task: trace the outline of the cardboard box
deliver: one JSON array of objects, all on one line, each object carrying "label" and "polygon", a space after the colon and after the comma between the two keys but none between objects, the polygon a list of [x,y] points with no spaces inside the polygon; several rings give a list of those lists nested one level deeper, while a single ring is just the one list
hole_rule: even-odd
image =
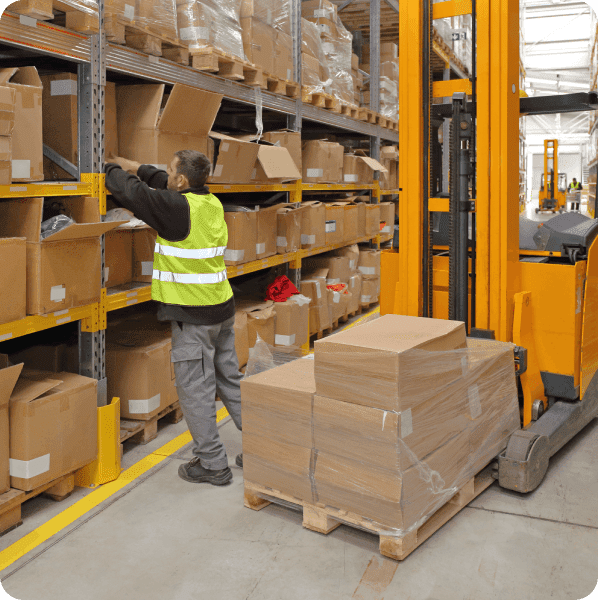
[{"label": "cardboard box", "polygon": [[171,163],[174,153],[182,149],[190,149],[198,151],[210,157],[208,137],[221,103],[222,95],[216,94],[180,84],[175,84],[170,94],[165,95],[165,84],[144,84],[140,85],[120,85],[117,89],[118,136],[121,155],[130,159],[164,168]]},{"label": "cardboard box", "polygon": [[147,227],[132,230],[133,252],[132,260],[133,280],[135,282],[151,283],[153,272],[153,261],[157,236],[157,232],[151,228]]},{"label": "cardboard box", "polygon": [[378,161],[367,156],[359,154],[345,154],[343,161],[343,183],[359,183],[370,184],[374,182],[374,175],[376,171],[386,173],[387,169]]},{"label": "cardboard box", "polygon": [[326,205],[333,207],[343,207],[343,241],[348,242],[355,242],[358,238],[358,209],[355,204],[348,202],[334,202]]},{"label": "cardboard box", "polygon": [[42,240],[41,233],[43,198],[26,198],[0,201],[0,236],[15,235],[27,238],[27,315],[43,314],[99,302],[101,287],[101,253],[100,236],[122,223],[116,222],[104,223],[92,221],[89,216],[99,213],[97,198],[78,198],[64,199],[64,203],[71,207],[71,213],[76,223]]},{"label": "cardboard box", "polygon": [[345,215],[345,208],[342,204],[336,203],[326,203],[326,245],[341,243],[345,241],[344,227]]},{"label": "cardboard box", "polygon": [[243,434],[287,443],[298,447],[312,449],[312,428],[311,419],[313,398],[315,393],[315,381],[313,373],[313,361],[299,359],[281,365],[266,372],[257,374],[245,379],[241,383]]},{"label": "cardboard box", "polygon": [[237,309],[235,313],[234,331],[235,333],[235,348],[237,356],[239,370],[247,364],[249,356],[249,341],[247,319],[247,314],[243,311]]},{"label": "cardboard box", "polygon": [[53,373],[58,373],[66,370],[66,344],[59,343],[53,344],[44,344],[32,346],[16,352],[9,355],[10,362],[14,364],[24,364],[25,368],[31,370],[43,371]]},{"label": "cardboard box", "polygon": [[344,150],[340,144],[323,140],[312,140],[308,141],[304,141],[302,147],[303,169],[303,179],[304,183],[340,183],[342,179],[342,174]]},{"label": "cardboard box", "polygon": [[362,281],[362,285],[360,303],[362,307],[366,307],[374,303],[378,302],[380,294],[380,278],[365,279],[365,277]]},{"label": "cardboard box", "polygon": [[228,243],[224,257],[226,265],[235,265],[247,263],[256,259],[257,236],[257,213],[252,211],[247,212],[225,212],[224,216],[228,229]]},{"label": "cardboard box", "polygon": [[301,282],[300,289],[302,295],[310,298],[309,325],[310,335],[322,331],[330,326],[330,318],[328,308],[328,299],[326,283],[326,278],[328,273],[328,269],[321,269],[311,273],[306,272]]},{"label": "cardboard box", "polygon": [[314,306],[310,306],[309,315],[309,326],[310,336],[320,332],[330,327],[331,323],[329,308],[328,303]]},{"label": "cardboard box", "polygon": [[[366,203],[361,203],[364,208],[359,209],[358,216],[358,232],[361,238],[362,231],[365,236],[373,237],[380,234],[380,206],[377,204],[372,204],[365,202]],[[362,227],[364,223],[366,227]]]},{"label": "cardboard box", "polygon": [[362,275],[364,280],[371,279],[375,279],[380,277],[381,250],[365,248],[359,248],[359,257],[358,268]]},{"label": "cardboard box", "polygon": [[[405,395],[404,390],[409,388],[411,379],[418,385],[438,377],[433,366],[422,361],[419,354],[409,355],[413,350],[443,351],[466,347],[464,323],[393,315],[386,315],[363,325],[341,332],[315,343],[315,370],[317,395],[396,412],[410,409],[413,404],[413,394]],[[417,368],[419,357],[422,368]]]},{"label": "cardboard box", "polygon": [[328,304],[331,323],[333,324],[348,313],[348,308],[351,301],[351,295],[348,291],[348,286],[343,283],[343,291],[338,291],[328,288]]},{"label": "cardboard box", "polygon": [[12,488],[28,491],[76,470],[94,461],[97,457],[97,380],[69,373],[48,374],[36,371],[23,371],[10,400],[10,483]]},{"label": "cardboard box", "polygon": [[15,113],[16,93],[15,89],[7,86],[0,86],[0,136],[12,136],[15,124]]},{"label": "cardboard box", "polygon": [[[116,327],[108,329],[106,349],[106,370],[108,381],[108,397],[120,397],[121,417],[136,420],[148,420],[178,400],[175,384],[174,371],[170,363],[179,360],[191,360],[188,349],[185,357],[173,354],[170,332],[152,325],[141,327],[134,321],[128,321]],[[198,346],[198,354],[197,359],[201,360],[201,347]]]},{"label": "cardboard box", "polygon": [[299,206],[287,205],[277,209],[277,251],[280,255],[289,252],[294,252],[301,248],[301,242],[302,224],[304,209]]},{"label": "cardboard box", "polygon": [[301,203],[304,210],[303,215],[301,238],[301,247],[304,249],[310,249],[324,246],[326,243],[326,207],[322,202],[316,201],[307,201]]},{"label": "cardboard box", "polygon": [[10,185],[12,181],[12,138],[9,136],[0,137],[0,185]]},{"label": "cardboard box", "polygon": [[0,303],[0,324],[17,321],[26,317],[26,238],[0,238],[0,290],[10,290],[10,294],[4,294]]},{"label": "cardboard box", "polygon": [[253,17],[241,18],[242,35],[244,51],[248,61],[261,68],[265,73],[274,74],[276,52],[275,48],[276,38],[276,32],[272,27]]},{"label": "cardboard box", "polygon": [[133,230],[129,229],[116,229],[106,233],[105,238],[105,261],[104,276],[106,289],[129,283],[133,280]]},{"label": "cardboard box", "polygon": [[214,142],[214,150],[213,171],[208,181],[212,183],[249,183],[253,175],[260,147],[260,145],[214,132],[210,132],[210,137]]},{"label": "cardboard box", "polygon": [[349,303],[348,310],[349,315],[358,311],[361,305],[362,281],[362,277],[360,273],[355,273],[349,278],[348,289],[351,294],[351,299]]},{"label": "cardboard box", "polygon": [[274,302],[267,300],[263,302],[255,299],[247,298],[242,298],[236,301],[237,309],[244,311],[247,315],[247,320],[249,347],[250,349],[254,347],[257,341],[257,335],[270,346],[275,346],[276,313],[274,309]]},{"label": "cardboard box", "polygon": [[321,49],[320,32],[316,25],[306,19],[302,18],[302,54],[305,55],[310,56],[319,60],[320,53]]},{"label": "cardboard box", "polygon": [[380,45],[380,61],[383,62],[391,61],[394,59],[398,58],[398,46],[396,43],[388,42],[382,42]]},{"label": "cardboard box", "polygon": [[308,54],[302,53],[302,84],[308,88],[308,93],[311,91],[323,91],[322,79],[320,73],[320,59],[312,56]]},{"label": "cardboard box", "polygon": [[337,19],[337,6],[328,0],[306,0],[301,3],[302,16],[306,19],[315,18],[320,18],[324,17],[334,21]]},{"label": "cardboard box", "polygon": [[274,75],[283,80],[290,81],[294,81],[293,72],[293,41],[291,36],[278,30],[276,37],[276,44],[275,49],[276,53],[274,59]]},{"label": "cardboard box", "polygon": [[43,168],[43,132],[42,109],[42,82],[35,67],[0,68],[0,85],[9,87],[15,90],[14,127],[12,135],[12,182],[26,182],[43,181],[44,177]]},{"label": "cardboard box", "polygon": [[349,262],[349,267],[351,274],[355,274],[357,272],[359,259],[359,255],[360,247],[356,244],[351,245],[343,247],[332,251],[333,256],[340,256],[348,258]]},{"label": "cardboard box", "polygon": [[10,488],[9,459],[10,452],[9,437],[9,401],[12,393],[23,368],[22,364],[9,367],[6,355],[0,355],[0,495],[6,493]]},{"label": "cardboard box", "polygon": [[266,145],[261,142],[258,146],[259,150],[251,177],[251,181],[270,183],[283,183],[297,180],[301,178],[301,174],[289,152],[286,148],[273,145]]},{"label": "cardboard box", "polygon": [[395,82],[399,81],[399,64],[392,61],[385,61],[380,64],[380,77],[387,78]]},{"label": "cardboard box", "polygon": [[275,345],[287,347],[291,346],[296,347],[300,347],[309,342],[309,313],[310,303],[306,299],[299,296],[293,296],[284,302],[275,302],[274,307],[276,314]]},{"label": "cardboard box", "polygon": [[326,279],[326,285],[335,285],[341,283],[347,284],[352,273],[350,266],[350,260],[348,256],[343,256],[323,255],[311,257],[304,259],[305,268],[311,271],[315,269],[324,269],[329,270]]},{"label": "cardboard box", "polygon": [[299,172],[297,179],[301,177],[302,165],[301,133],[288,130],[278,130],[274,131],[266,132],[262,135],[262,139],[275,145],[287,149]]},{"label": "cardboard box", "polygon": [[257,228],[256,259],[260,259],[275,255],[277,252],[277,222],[278,218],[277,213],[279,206],[278,205],[261,209],[256,212]]},{"label": "cardboard box", "polygon": [[389,235],[394,233],[395,209],[395,203],[391,202],[384,202],[379,204],[380,209],[381,235]]}]

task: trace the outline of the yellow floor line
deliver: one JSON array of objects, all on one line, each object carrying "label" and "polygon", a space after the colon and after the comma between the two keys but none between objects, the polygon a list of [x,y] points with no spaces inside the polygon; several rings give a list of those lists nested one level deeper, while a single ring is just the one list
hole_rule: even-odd
[{"label": "yellow floor line", "polygon": [[[0,552],[0,571],[5,569],[44,542],[64,529],[148,471],[179,450],[192,440],[190,433],[186,431],[122,472],[117,480],[103,485],[16,542],[4,550]],[[225,407],[217,411],[217,422],[221,421],[229,415]]]},{"label": "yellow floor line", "polygon": [[374,309],[365,315],[364,315],[352,323],[342,329],[342,331],[344,331],[352,328],[362,323],[370,318],[371,316],[380,312],[380,308],[378,305],[378,307]]}]

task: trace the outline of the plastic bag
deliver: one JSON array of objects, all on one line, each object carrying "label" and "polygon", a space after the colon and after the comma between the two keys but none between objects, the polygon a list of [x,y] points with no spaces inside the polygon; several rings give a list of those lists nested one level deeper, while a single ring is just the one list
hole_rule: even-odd
[{"label": "plastic bag", "polygon": [[76,223],[73,219],[65,215],[59,215],[42,222],[41,229],[41,239],[43,240],[58,232],[67,227]]}]

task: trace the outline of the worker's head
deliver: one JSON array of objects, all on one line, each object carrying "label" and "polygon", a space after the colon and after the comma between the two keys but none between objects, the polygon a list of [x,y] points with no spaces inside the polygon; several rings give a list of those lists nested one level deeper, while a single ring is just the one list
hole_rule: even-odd
[{"label": "worker's head", "polygon": [[577,182],[576,178],[573,178],[572,182],[574,183],[572,184],[576,184]]},{"label": "worker's head", "polygon": [[204,186],[209,176],[211,165],[209,159],[203,154],[194,150],[182,150],[175,153],[170,165],[167,170],[169,176],[168,183],[168,189],[176,191],[182,191],[188,189],[195,189]]}]

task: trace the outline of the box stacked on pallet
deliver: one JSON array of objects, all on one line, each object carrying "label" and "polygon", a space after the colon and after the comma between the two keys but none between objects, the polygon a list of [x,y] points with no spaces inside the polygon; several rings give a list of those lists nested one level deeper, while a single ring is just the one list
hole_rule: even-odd
[{"label": "box stacked on pallet", "polygon": [[98,9],[96,0],[20,0],[9,5],[7,10],[41,20],[52,20],[56,18],[55,10],[64,13],[64,17],[55,21],[71,29],[77,31],[90,31],[94,32],[98,30]]},{"label": "box stacked on pallet", "polygon": [[397,146],[385,146],[380,150],[381,162],[385,168],[385,172],[381,173],[380,184],[381,189],[388,190],[394,190],[398,189],[399,150]]},{"label": "box stacked on pallet", "polygon": [[329,79],[328,70],[323,52],[320,30],[317,24],[302,18],[302,53],[301,57],[302,65],[302,84],[305,94],[309,94],[324,93],[324,83]]},{"label": "box stacked on pallet", "polygon": [[368,521],[372,530],[399,538],[418,528],[490,462],[506,446],[510,435],[520,427],[512,344],[489,341],[467,343],[463,323],[390,315],[316,342],[314,360],[298,360],[242,381],[244,472],[246,492],[266,495],[268,500],[292,498],[306,507],[318,505],[319,510],[336,509]]},{"label": "box stacked on pallet", "polygon": [[330,317],[328,305],[328,299],[326,279],[328,275],[328,269],[316,269],[310,272],[304,269],[300,289],[302,295],[310,299],[309,312],[309,332],[310,336],[321,332],[330,327]]},{"label": "box stacked on pallet", "polygon": [[359,257],[358,268],[363,278],[361,297],[361,306],[366,307],[378,301],[380,292],[380,278],[381,250],[359,247]]},{"label": "box stacked on pallet", "polygon": [[344,155],[343,166],[343,183],[355,183],[370,184],[374,183],[374,173],[378,171],[382,180],[387,176],[388,171],[385,165],[374,159],[366,155],[365,152],[357,150],[352,153],[348,153]]},{"label": "box stacked on pallet", "polygon": [[338,143],[325,140],[305,140],[302,146],[303,172],[303,181],[306,183],[340,183],[342,179],[344,150],[342,146]]}]

